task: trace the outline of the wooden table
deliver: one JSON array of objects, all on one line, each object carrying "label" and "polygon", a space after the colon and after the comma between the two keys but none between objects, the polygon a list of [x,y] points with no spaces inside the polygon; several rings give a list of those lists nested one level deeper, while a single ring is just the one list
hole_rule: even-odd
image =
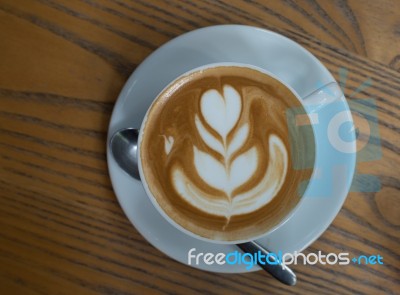
[{"label": "wooden table", "polygon": [[[400,140],[399,96],[400,84],[400,2],[396,0],[374,1],[341,0],[321,1],[204,0],[200,1],[92,0],[73,1],[65,0],[0,0],[0,7],[0,230],[0,294],[155,294],[159,293],[258,294],[399,294],[400,248],[399,152]],[[352,255],[366,255],[381,254],[385,265],[298,265],[292,267],[298,275],[298,286],[286,287],[262,272],[239,275],[206,273],[175,262],[148,244],[132,226],[124,215],[111,188],[105,156],[106,134],[113,105],[124,83],[142,60],[163,43],[185,32],[201,27],[227,23],[240,23],[271,29],[297,41],[318,57],[339,80],[339,68],[346,68],[348,73],[344,92],[350,100],[373,97],[377,104],[382,157],[371,162],[358,163],[358,172],[378,176],[382,184],[378,192],[352,192],[332,225],[306,252],[348,252]],[[355,91],[368,78],[373,85]]]}]

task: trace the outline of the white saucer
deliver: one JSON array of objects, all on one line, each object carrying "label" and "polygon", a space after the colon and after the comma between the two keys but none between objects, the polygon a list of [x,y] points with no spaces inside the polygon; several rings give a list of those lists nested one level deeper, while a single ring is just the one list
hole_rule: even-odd
[{"label": "white saucer", "polygon": [[[327,69],[309,52],[293,41],[273,32],[257,28],[238,25],[224,25],[199,29],[180,36],[165,44],[148,57],[133,73],[124,87],[116,103],[109,126],[108,139],[116,130],[127,127],[139,127],[148,107],[160,91],[171,81],[186,71],[206,64],[218,62],[234,62],[250,64],[263,68],[272,73],[289,85],[302,97],[310,93],[319,86],[335,81]],[[326,106],[318,124],[313,126],[317,143],[316,152],[316,165],[320,179],[311,182],[298,208],[289,220],[273,232],[257,241],[272,251],[285,253],[304,250],[324,232],[338,213],[348,193],[354,172],[355,164],[355,142],[349,143],[351,152],[341,152],[331,146],[327,136],[328,120],[323,120],[341,112],[352,123],[351,116],[345,99],[342,95],[334,104]],[[108,149],[107,156],[109,171],[113,187],[119,201],[126,215],[139,232],[155,247],[177,261],[187,264],[188,251],[195,247],[197,252],[225,253],[237,250],[236,246],[214,244],[192,238],[180,232],[161,217],[147,197],[140,181],[131,178],[119,168]],[[258,266],[248,270],[242,265],[209,265],[203,264],[191,266],[209,271],[231,273],[239,273],[259,270]],[[334,175],[335,184],[327,184]]]}]

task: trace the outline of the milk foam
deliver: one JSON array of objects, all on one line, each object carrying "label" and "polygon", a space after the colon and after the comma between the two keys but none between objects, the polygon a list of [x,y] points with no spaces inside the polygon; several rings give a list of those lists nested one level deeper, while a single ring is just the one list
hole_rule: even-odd
[{"label": "milk foam", "polygon": [[[232,87],[224,84],[222,95],[215,89],[207,90],[200,99],[200,113],[193,118],[198,133],[205,144],[220,155],[220,159],[194,145],[193,150],[194,157],[193,163],[198,175],[207,185],[224,193],[225,199],[214,198],[195,185],[192,179],[193,175],[186,175],[184,167],[178,166],[174,167],[172,174],[172,181],[174,187],[181,197],[194,207],[209,214],[227,217],[228,223],[231,216],[256,211],[272,200],[280,189],[285,179],[288,167],[288,153],[284,144],[278,136],[273,134],[269,135],[269,162],[262,181],[245,192],[235,195],[234,191],[250,180],[259,167],[259,157],[264,157],[256,147],[251,147],[241,153],[237,153],[245,144],[249,136],[249,123],[237,126],[242,112],[242,99],[239,93]],[[165,143],[165,151],[170,150],[170,143],[174,140],[170,138]],[[232,139],[228,141],[229,133],[233,133]],[[213,135],[208,129],[213,130],[218,136]],[[205,126],[200,117],[205,121]]]},{"label": "milk foam", "polygon": [[[301,108],[301,103],[289,89],[277,80],[257,70],[238,66],[218,66],[184,75],[165,89],[156,99],[149,110],[141,130],[139,153],[143,179],[147,185],[151,199],[159,206],[170,220],[198,236],[220,241],[234,241],[251,239],[266,232],[278,224],[300,201],[302,193],[299,189],[300,184],[309,179],[312,173],[311,169],[294,170],[292,164],[315,154],[312,146],[314,139],[311,126],[305,116],[305,124],[298,126],[288,125],[287,116],[288,110]],[[295,146],[291,146],[291,136],[293,132],[298,135],[295,139]]]}]

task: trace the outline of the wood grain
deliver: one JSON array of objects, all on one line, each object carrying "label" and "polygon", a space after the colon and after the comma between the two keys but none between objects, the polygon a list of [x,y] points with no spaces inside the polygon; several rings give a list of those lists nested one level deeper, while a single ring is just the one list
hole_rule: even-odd
[{"label": "wood grain", "polygon": [[[400,216],[399,212],[400,120],[399,112],[400,70],[400,1],[293,0],[277,1],[243,0],[161,1],[83,0],[79,1],[57,0],[0,0],[0,9],[0,127],[0,294],[7,294],[256,294],[398,294],[400,287]],[[175,36],[200,27],[227,23],[237,23],[257,26],[273,30],[295,40],[315,54],[342,83],[349,100],[372,97],[377,101],[382,157],[370,163],[358,163],[358,173],[377,175],[383,188],[377,193],[352,192],[332,225],[306,252],[348,252],[352,255],[381,254],[384,258],[384,265],[315,266],[292,266],[298,276],[298,286],[291,288],[282,285],[261,272],[241,275],[212,274],[193,269],[173,261],[147,243],[131,225],[122,212],[110,185],[105,158],[106,131],[114,103],[123,84],[138,64],[155,49]],[[346,71],[346,81],[340,79]]]}]

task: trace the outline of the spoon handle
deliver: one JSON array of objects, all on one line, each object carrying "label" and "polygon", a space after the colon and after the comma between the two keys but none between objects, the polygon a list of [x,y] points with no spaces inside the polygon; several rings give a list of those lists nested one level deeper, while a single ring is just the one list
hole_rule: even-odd
[{"label": "spoon handle", "polygon": [[[274,264],[266,263],[262,265],[257,258],[257,264],[262,268],[269,273],[278,280],[284,284],[292,286],[296,284],[296,276],[294,272],[288,267],[282,263]],[[260,251],[263,255],[267,256],[270,252],[254,241],[243,243],[237,245],[243,252],[253,254],[257,253]],[[269,255],[268,260],[273,263],[277,262],[275,255]]]}]

